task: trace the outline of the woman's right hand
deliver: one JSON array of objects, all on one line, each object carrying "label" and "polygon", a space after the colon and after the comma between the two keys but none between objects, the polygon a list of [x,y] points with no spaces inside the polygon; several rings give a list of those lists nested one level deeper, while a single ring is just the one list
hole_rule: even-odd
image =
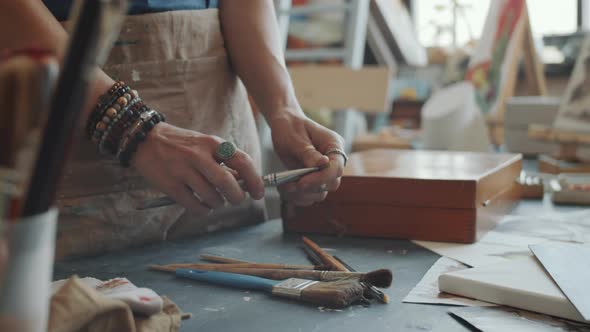
[{"label": "woman's right hand", "polygon": [[[245,192],[237,181],[236,177],[245,181],[245,190],[256,200],[263,198],[264,194],[264,185],[249,155],[240,150],[229,160],[224,161],[225,168],[215,157],[215,153],[218,147],[224,140],[218,137],[180,128],[166,123],[159,123],[149,133],[144,142],[140,144],[131,162],[137,169],[151,184],[171,197],[179,204],[197,213],[206,213],[225,204],[226,200],[232,204],[240,204],[246,197]],[[233,174],[228,168],[238,173]]]}]

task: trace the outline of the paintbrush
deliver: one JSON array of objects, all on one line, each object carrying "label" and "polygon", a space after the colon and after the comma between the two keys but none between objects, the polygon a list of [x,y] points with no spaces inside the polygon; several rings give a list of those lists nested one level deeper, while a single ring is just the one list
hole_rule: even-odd
[{"label": "paintbrush", "polygon": [[266,278],[276,280],[282,280],[290,278],[297,278],[321,281],[355,280],[382,288],[386,288],[391,285],[392,277],[391,271],[384,269],[373,271],[367,273],[332,271],[306,270],[272,269],[262,269],[242,267],[233,267],[221,264],[204,266],[197,264],[171,264],[163,266],[155,265],[150,266],[150,269],[165,272],[175,272],[177,269],[184,268],[199,270],[215,271],[242,274]]},{"label": "paintbrush", "polygon": [[216,264],[187,263],[177,263],[173,264],[169,264],[166,266],[174,266],[178,268],[185,267],[195,269],[207,270],[219,267],[230,268],[243,268],[266,269],[272,269],[295,270],[322,270],[323,265],[318,267],[314,266],[299,265],[283,264],[261,263],[238,263]]},{"label": "paintbrush", "polygon": [[343,308],[363,299],[363,288],[359,282],[355,280],[345,280],[325,282],[302,279],[292,278],[280,281],[272,280],[253,276],[236,274],[223,272],[182,269],[177,269],[175,272],[176,276],[223,286],[252,290],[257,290],[266,292],[276,296],[281,297],[298,300],[320,306],[331,308]]},{"label": "paintbrush", "polygon": [[311,266],[307,265],[285,264],[263,263],[258,263],[247,261],[230,258],[220,256],[208,255],[204,254],[200,255],[200,259],[205,261],[217,263],[230,264],[244,264],[242,267],[263,268],[293,269],[312,270],[327,270],[327,266],[319,264]]},{"label": "paintbrush", "polygon": [[319,257],[324,264],[331,266],[333,270],[346,272],[350,272],[346,267],[336,260],[329,254],[319,247],[316,243],[312,241],[303,235],[302,239],[305,245]]},{"label": "paintbrush", "polygon": [[[337,260],[332,256],[326,252],[314,242],[310,239],[304,236],[302,239],[306,247],[317,256],[324,263],[333,267],[335,271],[351,272],[341,261]],[[390,302],[388,296],[384,294],[373,286],[367,285],[368,292],[376,296],[381,302],[386,303]]]},{"label": "paintbrush", "polygon": [[86,0],[77,2],[75,8],[75,27],[71,35],[61,71],[50,106],[46,124],[44,129],[42,142],[37,155],[22,214],[27,217],[47,211],[53,205],[57,188],[65,162],[69,154],[69,148],[77,131],[77,125],[96,71],[96,67],[104,62],[124,19],[127,6],[127,0]]},{"label": "paintbrush", "polygon": [[[389,297],[385,293],[373,286],[370,286],[366,288],[368,295],[369,296],[377,299],[383,303],[387,304],[388,302],[389,304]],[[333,256],[333,257],[345,266],[349,271],[353,272],[357,271],[338,257],[337,256]]]},{"label": "paintbrush", "polygon": [[[303,250],[306,255],[308,259],[308,260],[314,264],[322,264],[322,262],[320,258],[312,251],[307,247],[307,246],[303,245],[299,247]],[[328,268],[331,269],[331,267]]]},{"label": "paintbrush", "polygon": [[[322,169],[322,167],[314,167],[310,168],[306,168],[298,169],[275,173],[270,173],[261,177],[265,187],[276,187],[286,183],[297,181],[304,176],[311,173],[316,172]],[[137,210],[142,210],[172,205],[176,203],[173,198],[166,196],[148,200],[136,207]],[[242,180],[238,180],[239,185],[245,190],[245,182]]]}]

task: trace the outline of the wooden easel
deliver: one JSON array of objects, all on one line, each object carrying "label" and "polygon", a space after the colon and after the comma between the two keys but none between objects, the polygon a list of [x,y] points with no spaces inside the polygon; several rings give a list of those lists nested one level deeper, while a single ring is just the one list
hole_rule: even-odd
[{"label": "wooden easel", "polygon": [[539,158],[539,171],[546,173],[558,174],[561,173],[590,173],[590,160],[580,160],[577,152],[579,147],[590,147],[590,133],[587,134],[561,130],[546,126],[533,124],[529,126],[528,133],[529,137],[538,140],[550,143],[557,143],[559,147],[557,151],[551,155],[544,155]]},{"label": "wooden easel", "polygon": [[580,48],[577,60],[562,98],[558,114],[552,126],[530,125],[528,130],[529,138],[557,144],[559,148],[552,156],[541,156],[539,164],[539,169],[546,172],[555,173],[590,173],[590,158],[580,155],[579,148],[590,148],[590,124],[584,115],[590,93],[586,90],[588,75],[588,59],[590,59],[590,37],[587,36]]},{"label": "wooden easel", "polygon": [[517,47],[515,47],[513,53],[506,56],[506,61],[511,61],[508,65],[508,77],[504,78],[504,83],[497,99],[497,109],[492,113],[488,114],[487,121],[490,132],[490,136],[492,143],[498,146],[503,143],[503,131],[505,107],[505,103],[510,97],[514,96],[519,69],[520,59],[523,59],[527,84],[527,88],[529,95],[536,95],[540,96],[548,94],[544,75],[543,66],[536,53],[530,23],[527,6],[525,1],[522,23],[518,29],[513,34],[513,41]]}]

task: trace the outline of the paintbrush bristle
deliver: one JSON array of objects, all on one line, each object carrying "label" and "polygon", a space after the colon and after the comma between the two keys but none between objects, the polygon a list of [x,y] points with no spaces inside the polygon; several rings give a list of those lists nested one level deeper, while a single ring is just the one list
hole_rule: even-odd
[{"label": "paintbrush bristle", "polygon": [[381,269],[373,271],[364,274],[361,281],[380,288],[387,288],[391,286],[392,282],[392,278],[393,278],[391,270],[385,269]]},{"label": "paintbrush bristle", "polygon": [[301,297],[304,301],[330,308],[344,308],[362,299],[364,290],[363,286],[357,280],[338,280],[340,281],[323,282],[319,282],[308,287],[302,290]]}]

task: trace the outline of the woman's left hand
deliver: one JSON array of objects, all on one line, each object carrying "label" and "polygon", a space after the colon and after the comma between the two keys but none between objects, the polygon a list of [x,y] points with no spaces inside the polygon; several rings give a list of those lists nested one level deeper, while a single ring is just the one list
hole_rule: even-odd
[{"label": "woman's left hand", "polygon": [[343,150],[343,140],[341,136],[307,118],[302,112],[290,111],[283,111],[270,118],[267,118],[272,134],[272,138],[275,150],[282,162],[290,169],[310,167],[326,167],[320,171],[305,176],[298,181],[281,186],[279,190],[282,198],[300,206],[308,206],[325,199],[328,193],[337,190],[340,184],[340,178],[343,172],[345,160],[341,155],[333,153],[327,155],[323,154],[332,149],[338,149]]}]

